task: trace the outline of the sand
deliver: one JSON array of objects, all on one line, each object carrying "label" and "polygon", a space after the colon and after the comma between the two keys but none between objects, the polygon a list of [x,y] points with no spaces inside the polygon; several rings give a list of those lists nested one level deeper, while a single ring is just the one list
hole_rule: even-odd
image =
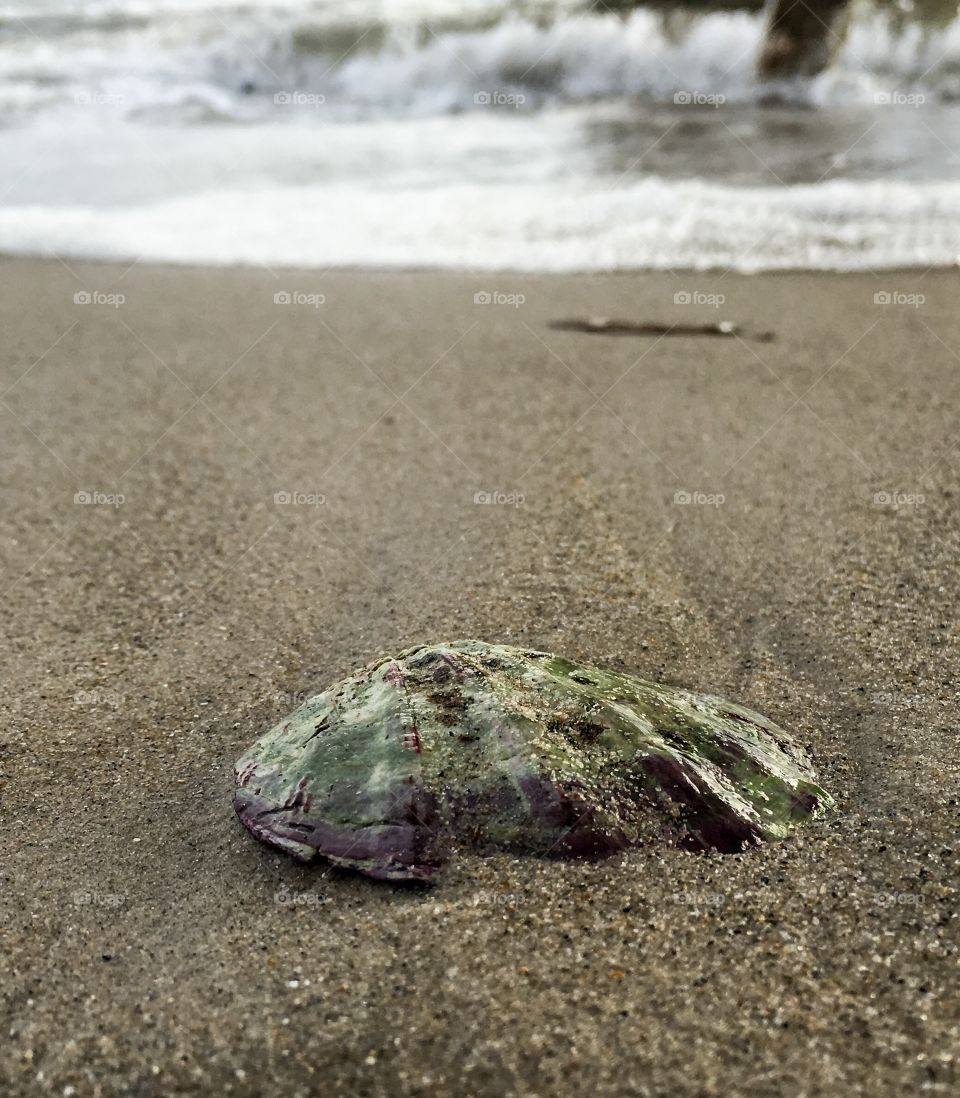
[{"label": "sand", "polygon": [[[956,272],[751,277],[677,274],[559,277],[191,270],[1,260],[3,576],[0,942],[0,1090],[6,1095],[122,1095],[791,1096],[956,1094],[959,1045],[957,692],[959,321]],[[300,867],[243,833],[231,811],[232,763],[253,738],[297,703],[378,654],[422,641],[461,637],[527,644],[734,699],[768,714],[808,744],[839,811],[797,839],[735,857],[646,848],[595,866],[465,852],[432,891],[394,887],[336,871]],[[670,321],[730,319],[779,333],[777,341],[599,336],[549,330],[550,319],[598,313]],[[725,296],[723,304],[674,305],[674,293]],[[924,295],[924,303],[874,304],[874,294]]]}]

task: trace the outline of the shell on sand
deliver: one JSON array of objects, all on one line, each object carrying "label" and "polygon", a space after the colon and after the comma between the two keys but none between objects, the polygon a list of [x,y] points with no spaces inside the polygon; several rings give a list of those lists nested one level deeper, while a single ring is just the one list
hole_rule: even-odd
[{"label": "shell on sand", "polygon": [[601,671],[552,654],[471,640],[420,646],[374,663],[312,698],[254,743],[236,764],[235,810],[243,825],[259,839],[306,861],[317,856],[376,878],[426,881],[437,875],[456,844],[561,856],[600,856],[652,841],[674,842],[691,849],[738,852],[758,842],[780,839],[830,804],[803,749],[788,734],[757,713],[728,702],[618,673]]}]

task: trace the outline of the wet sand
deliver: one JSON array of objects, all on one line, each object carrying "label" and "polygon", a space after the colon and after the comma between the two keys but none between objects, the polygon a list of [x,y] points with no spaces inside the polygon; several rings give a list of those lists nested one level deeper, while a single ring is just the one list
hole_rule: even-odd
[{"label": "wet sand", "polygon": [[[1,260],[3,466],[0,829],[3,854],[0,1088],[5,1095],[144,1095],[767,1096],[953,1094],[958,1086],[958,554],[960,339],[956,272],[749,277],[675,274],[566,277],[187,270]],[[378,654],[426,640],[462,637],[527,644],[734,699],[768,714],[808,744],[839,811],[798,839],[733,857],[646,848],[595,866],[465,852],[433,890],[401,888],[296,864],[251,840],[231,812],[232,762],[257,734],[297,703]],[[595,335],[549,330],[549,320],[593,313],[681,323],[727,319],[778,332],[777,342]]]}]

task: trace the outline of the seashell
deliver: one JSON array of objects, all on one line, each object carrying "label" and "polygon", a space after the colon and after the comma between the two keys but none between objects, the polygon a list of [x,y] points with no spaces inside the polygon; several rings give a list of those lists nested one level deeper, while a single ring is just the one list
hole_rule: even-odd
[{"label": "seashell", "polygon": [[597,857],[649,842],[671,842],[693,850],[740,852],[759,842],[782,839],[798,826],[821,814],[833,802],[818,783],[807,754],[788,734],[757,713],[721,699],[586,666],[554,654],[469,640],[416,647],[374,663],[312,698],[258,740],[237,762],[234,807],[241,822],[257,838],[306,862],[318,856],[375,878],[430,881],[457,846],[504,849],[546,856]]}]

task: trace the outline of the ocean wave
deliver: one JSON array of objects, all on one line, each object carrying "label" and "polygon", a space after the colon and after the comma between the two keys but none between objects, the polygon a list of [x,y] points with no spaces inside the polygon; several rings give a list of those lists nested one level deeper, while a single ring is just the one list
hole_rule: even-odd
[{"label": "ocean wave", "polygon": [[[571,0],[173,0],[160,9],[146,0],[9,0],[0,10],[0,119],[6,148],[0,163],[0,251],[196,263],[428,267],[565,271],[664,268],[764,270],[792,267],[841,270],[955,264],[960,253],[960,184],[955,181],[960,89],[960,18],[933,33],[918,23],[896,28],[888,17],[861,5],[846,47],[830,72],[800,86],[777,89],[782,102],[758,110],[754,66],[763,26],[759,13],[714,11],[697,16],[638,7],[621,16]],[[796,101],[823,111],[795,110]]]},{"label": "ocean wave", "polygon": [[[325,122],[366,117],[418,117],[504,105],[525,112],[556,103],[641,94],[666,101],[678,94],[714,95],[733,102],[750,101],[770,92],[755,85],[754,66],[764,22],[760,13],[716,11],[698,15],[639,8],[623,16],[577,4],[439,3],[346,4],[280,2],[243,5],[182,0],[164,11],[137,1],[122,6],[93,4],[74,10],[0,14],[0,99],[3,83],[58,85],[63,89],[54,103],[46,92],[31,101],[40,109],[98,106],[103,113],[189,123],[194,115],[178,113],[180,89],[190,86],[192,99],[215,104],[215,116],[245,121],[312,115]],[[934,32],[917,22],[904,28],[876,10],[861,8],[835,67],[814,81],[779,92],[812,104],[871,102],[886,95],[921,91],[930,98],[960,98],[960,18]]]}]

